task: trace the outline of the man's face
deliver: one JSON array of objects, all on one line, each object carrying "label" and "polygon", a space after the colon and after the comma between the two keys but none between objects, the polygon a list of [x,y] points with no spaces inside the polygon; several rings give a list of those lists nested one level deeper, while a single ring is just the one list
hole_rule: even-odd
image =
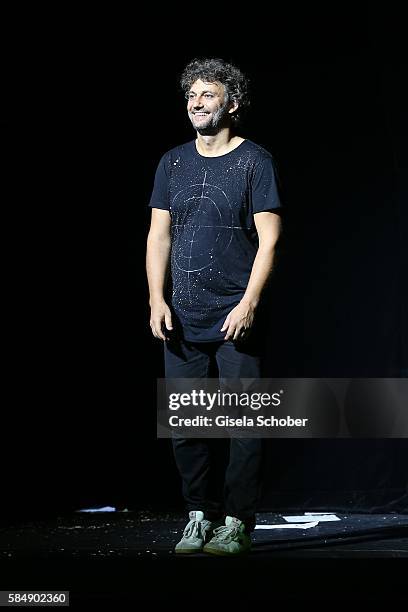
[{"label": "man's face", "polygon": [[193,126],[200,134],[207,135],[215,134],[220,128],[227,124],[229,105],[226,99],[225,88],[221,83],[215,82],[211,83],[202,81],[199,79],[193,83],[188,94],[187,108],[189,117]]}]

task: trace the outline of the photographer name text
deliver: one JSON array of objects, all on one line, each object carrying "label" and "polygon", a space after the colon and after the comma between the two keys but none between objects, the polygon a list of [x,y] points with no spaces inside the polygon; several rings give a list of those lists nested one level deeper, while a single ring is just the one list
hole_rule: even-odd
[{"label": "photographer name text", "polygon": [[169,425],[172,427],[198,427],[196,428],[227,427],[231,428],[238,427],[306,427],[309,418],[294,418],[289,415],[285,417],[279,417],[272,416],[266,417],[259,415],[256,418],[244,416],[240,418],[233,418],[223,415],[218,416],[214,418],[206,416],[197,416],[190,418],[180,417],[176,415],[169,416]]}]

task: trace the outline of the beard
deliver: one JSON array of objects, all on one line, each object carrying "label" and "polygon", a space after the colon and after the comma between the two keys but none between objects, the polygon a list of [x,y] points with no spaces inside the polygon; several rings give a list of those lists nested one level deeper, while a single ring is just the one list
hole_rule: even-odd
[{"label": "beard", "polygon": [[229,125],[229,120],[228,105],[224,104],[213,114],[206,119],[202,120],[199,125],[195,125],[194,120],[194,115],[190,112],[189,117],[194,129],[201,135],[214,135],[218,133],[220,129]]}]

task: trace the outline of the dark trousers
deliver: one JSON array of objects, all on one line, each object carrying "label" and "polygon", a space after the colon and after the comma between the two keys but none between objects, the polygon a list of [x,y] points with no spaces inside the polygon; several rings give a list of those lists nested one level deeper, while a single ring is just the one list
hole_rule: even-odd
[{"label": "dark trousers", "polygon": [[[214,487],[217,465],[214,465],[214,447],[226,440],[184,438],[173,436],[172,442],[176,464],[182,480],[182,491],[187,511],[202,509],[209,520],[215,520],[224,514],[236,517],[244,522],[249,532],[255,527],[255,511],[260,492],[262,459],[262,438],[241,438],[233,437],[228,440],[229,448],[229,459],[221,492]],[[260,359],[255,349],[245,349],[245,343],[240,346],[231,341],[207,343],[191,343],[175,339],[165,343],[165,378],[190,378],[201,379],[209,377],[211,364],[215,361],[220,378],[260,378]]]}]

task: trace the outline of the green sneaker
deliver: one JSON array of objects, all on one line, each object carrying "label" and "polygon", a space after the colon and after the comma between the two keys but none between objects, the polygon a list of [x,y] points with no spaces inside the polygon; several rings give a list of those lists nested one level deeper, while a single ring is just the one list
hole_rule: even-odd
[{"label": "green sneaker", "polygon": [[243,522],[234,517],[226,516],[225,525],[219,527],[214,529],[212,538],[203,548],[203,552],[217,555],[230,556],[239,555],[250,551],[251,546],[251,539],[249,535],[245,533],[245,526]]},{"label": "green sneaker", "polygon": [[201,511],[190,511],[189,516],[190,520],[184,529],[182,538],[175,547],[175,553],[189,554],[192,553],[201,552],[205,541],[209,540],[209,539],[212,534],[212,525],[211,521],[204,519],[204,513]]}]

